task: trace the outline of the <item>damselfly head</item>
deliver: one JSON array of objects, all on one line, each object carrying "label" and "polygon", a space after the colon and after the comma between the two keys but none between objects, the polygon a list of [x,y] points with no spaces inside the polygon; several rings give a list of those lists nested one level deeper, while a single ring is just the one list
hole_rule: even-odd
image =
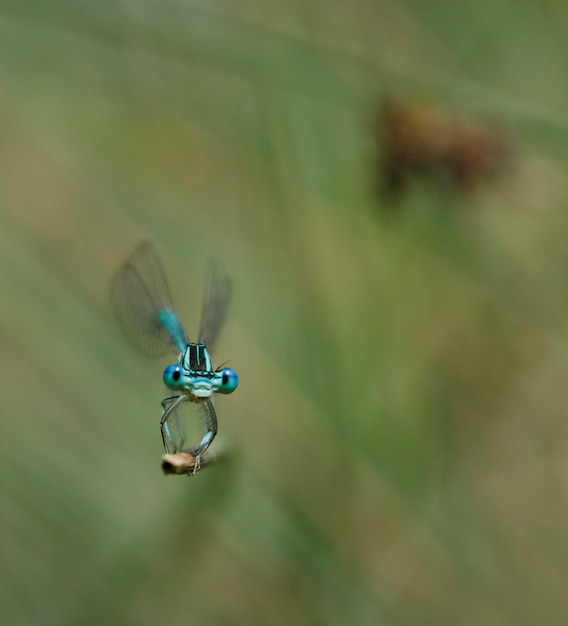
[{"label": "damselfly head", "polygon": [[231,368],[226,367],[216,372],[203,372],[189,371],[179,364],[171,364],[166,367],[163,374],[163,381],[168,388],[175,391],[184,390],[189,391],[194,398],[205,399],[211,397],[214,392],[225,394],[230,394],[237,388],[239,381],[237,373]]}]

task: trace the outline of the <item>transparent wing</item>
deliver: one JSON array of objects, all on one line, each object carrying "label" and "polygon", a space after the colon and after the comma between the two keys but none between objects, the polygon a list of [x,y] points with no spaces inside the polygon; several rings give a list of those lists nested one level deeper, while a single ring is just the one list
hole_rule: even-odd
[{"label": "transparent wing", "polygon": [[185,397],[174,399],[164,412],[162,428],[162,434],[166,453],[173,454],[184,452],[189,453],[196,457],[202,455],[209,446],[217,434],[217,419],[215,410],[211,399],[198,403],[192,402]]},{"label": "transparent wing", "polygon": [[111,285],[111,302],[113,310],[121,328],[129,341],[138,351],[147,356],[161,356],[172,351],[183,352],[188,342],[187,337],[173,309],[168,285],[157,255],[149,242],[142,242],[113,277]]},{"label": "transparent wing", "polygon": [[209,352],[211,353],[226,317],[232,298],[233,291],[231,281],[218,261],[214,260],[210,262],[206,287],[199,337],[199,342],[206,345]]}]

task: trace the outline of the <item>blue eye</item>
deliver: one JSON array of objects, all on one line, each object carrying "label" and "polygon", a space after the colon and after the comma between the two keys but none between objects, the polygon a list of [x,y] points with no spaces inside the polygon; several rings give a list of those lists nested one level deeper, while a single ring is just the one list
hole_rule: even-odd
[{"label": "blue eye", "polygon": [[224,368],[221,372],[221,385],[219,389],[219,393],[227,394],[231,393],[237,388],[239,380],[237,373],[231,368]]},{"label": "blue eye", "polygon": [[171,364],[164,369],[163,376],[163,380],[166,386],[171,389],[177,389],[181,386],[182,382],[182,367],[178,364]]}]

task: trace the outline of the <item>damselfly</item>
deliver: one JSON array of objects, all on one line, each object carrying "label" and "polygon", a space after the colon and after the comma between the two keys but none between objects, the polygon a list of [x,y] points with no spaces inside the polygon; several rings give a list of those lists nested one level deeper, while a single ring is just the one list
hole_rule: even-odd
[{"label": "damselfly", "polygon": [[[238,375],[231,367],[213,368],[210,354],[227,314],[232,294],[231,282],[217,262],[211,262],[207,281],[200,329],[197,344],[190,341],[173,308],[169,288],[156,252],[148,242],[142,242],[113,277],[111,288],[111,302],[119,324],[130,343],[142,354],[155,357],[171,352],[179,353],[178,362],[167,366],[163,373],[163,380],[166,386],[175,393],[162,400],[161,434],[165,452],[173,454],[186,451],[196,459],[195,469],[199,469],[199,459],[211,444],[217,433],[217,420],[214,404],[214,393],[230,394],[238,386]],[[202,426],[201,440],[196,447],[187,447],[185,421],[179,411],[188,407],[187,403],[194,403],[200,415]]]}]

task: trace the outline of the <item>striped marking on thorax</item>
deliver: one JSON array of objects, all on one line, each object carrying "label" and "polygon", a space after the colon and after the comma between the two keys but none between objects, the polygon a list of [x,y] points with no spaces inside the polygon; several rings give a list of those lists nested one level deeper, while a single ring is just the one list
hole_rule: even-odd
[{"label": "striped marking on thorax", "polygon": [[207,373],[211,373],[214,371],[212,365],[211,359],[205,345],[204,344],[188,343],[183,359],[182,366],[187,370],[194,372]]}]

